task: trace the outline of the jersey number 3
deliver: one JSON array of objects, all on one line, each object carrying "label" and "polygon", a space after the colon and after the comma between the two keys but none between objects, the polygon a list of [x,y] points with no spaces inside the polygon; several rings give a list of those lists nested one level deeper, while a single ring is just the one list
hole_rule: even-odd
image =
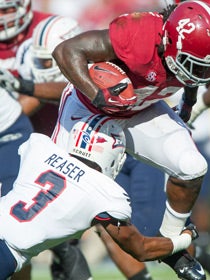
[{"label": "jersey number 3", "polygon": [[35,218],[40,212],[46,208],[48,204],[55,200],[64,190],[66,187],[66,182],[65,177],[63,177],[59,174],[56,173],[52,171],[47,171],[43,173],[35,180],[35,183],[42,187],[43,188],[47,186],[47,185],[51,187],[45,189],[41,189],[32,199],[33,203],[30,205],[27,203],[23,201],[18,201],[11,209],[10,214],[16,219],[20,222],[28,222]]}]

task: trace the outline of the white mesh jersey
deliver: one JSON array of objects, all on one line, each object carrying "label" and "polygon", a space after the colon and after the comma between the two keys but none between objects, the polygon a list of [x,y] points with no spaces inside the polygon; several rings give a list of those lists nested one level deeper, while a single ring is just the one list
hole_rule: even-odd
[{"label": "white mesh jersey", "polygon": [[5,240],[8,245],[15,256],[20,267],[24,261],[50,247],[57,245],[58,243],[70,238],[80,238],[83,232],[91,226],[91,221],[99,214],[106,211],[112,216],[120,220],[124,220],[130,218],[131,210],[128,196],[122,188],[111,179],[97,171],[90,168],[78,160],[70,156],[56,145],[46,136],[37,133],[33,133],[27,142],[21,145],[19,151],[21,158],[21,162],[19,174],[11,192],[0,200],[0,219],[1,223],[0,232],[0,238]]}]

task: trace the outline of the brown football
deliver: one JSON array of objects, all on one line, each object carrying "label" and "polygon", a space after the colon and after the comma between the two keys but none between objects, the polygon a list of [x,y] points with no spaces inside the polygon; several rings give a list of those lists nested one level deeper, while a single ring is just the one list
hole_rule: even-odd
[{"label": "brown football", "polygon": [[98,62],[100,63],[96,63],[89,65],[89,72],[91,77],[98,87],[102,89],[114,86],[120,83],[127,83],[128,85],[126,89],[120,93],[120,96],[125,99],[129,98],[129,99],[136,95],[135,94],[132,83],[125,72],[118,66],[116,64],[109,62]]}]

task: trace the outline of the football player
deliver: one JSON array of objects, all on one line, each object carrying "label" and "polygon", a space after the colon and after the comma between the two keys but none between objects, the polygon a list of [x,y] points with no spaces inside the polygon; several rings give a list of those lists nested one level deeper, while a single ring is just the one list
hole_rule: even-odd
[{"label": "football player", "polygon": [[[184,122],[189,120],[192,107],[196,101],[197,86],[210,83],[209,22],[210,9],[208,4],[198,1],[188,1],[180,4],[176,7],[172,6],[162,13],[135,13],[121,16],[112,21],[108,30],[88,31],[62,43],[54,50],[53,55],[63,73],[74,85],[65,90],[62,99],[64,106],[60,106],[59,120],[53,136],[59,146],[59,139],[63,139],[76,120],[86,115],[102,112],[106,114],[110,114],[110,106],[114,106],[114,110],[118,112],[111,116],[118,120],[124,128],[127,140],[127,151],[139,159],[152,164],[168,174],[167,191],[168,198],[162,225],[159,230],[163,236],[171,236],[175,233],[180,232],[190,214],[199,193],[204,176],[207,170],[207,164],[204,158],[198,151]],[[112,95],[112,91],[108,88],[104,90],[99,89],[90,78],[87,65],[89,61],[97,62],[107,60],[118,62],[119,66],[123,67],[132,81],[139,99],[132,109],[126,103],[120,104],[120,97],[115,104],[109,103],[109,99]],[[197,261],[191,258],[188,252],[184,251],[174,256],[162,260],[172,267],[180,278],[191,279],[205,279],[205,275],[198,270],[199,265]],[[173,111],[162,99],[173,94],[184,86],[184,93],[180,102],[177,113]]]},{"label": "football player", "polygon": [[[131,15],[122,16],[113,21],[110,26],[110,33],[108,30],[89,32],[69,40],[59,46],[54,53],[56,59],[66,77],[75,84],[77,91],[70,84],[66,89],[63,95],[58,124],[54,132],[54,139],[59,144],[60,139],[65,139],[65,135],[72,126],[75,121],[88,114],[100,112],[110,113],[109,108],[114,105],[109,103],[110,89],[100,90],[90,79],[86,65],[90,61],[112,60],[120,58],[120,66],[124,65],[125,69],[132,80],[138,95],[138,101],[132,109],[121,111],[123,104],[118,108],[119,103],[115,103],[114,110],[120,110],[114,117],[127,120],[121,120],[128,138],[128,152],[159,167],[170,175],[167,188],[168,200],[164,220],[160,230],[162,234],[170,236],[175,229],[178,233],[190,215],[190,211],[198,195],[202,180],[207,168],[206,160],[199,154],[192,141],[184,124],[164,102],[157,102],[161,99],[172,94],[185,85],[185,93],[179,107],[179,113],[185,122],[189,119],[192,106],[196,101],[196,86],[209,82],[209,71],[208,52],[205,41],[210,39],[205,31],[208,25],[209,7],[204,3],[191,1],[187,6],[183,4],[173,11],[167,10],[162,13],[135,13]],[[183,252],[175,257],[163,260],[175,270],[179,277],[185,277],[192,280],[195,276],[203,280],[205,276],[196,268],[200,265],[186,253]],[[203,14],[201,27],[203,31],[201,38],[204,46],[203,50],[205,57],[199,52],[191,54],[191,46],[187,43],[191,37],[196,40],[198,32],[196,28],[198,19],[197,9]],[[149,50],[148,63],[144,62],[145,54],[142,49],[137,48],[136,41],[132,39],[134,27],[138,39],[144,40],[145,45],[149,45],[150,49],[146,49],[147,55]],[[185,31],[188,23],[180,20],[187,15],[190,10],[191,12],[193,30]],[[155,29],[149,31],[145,28],[150,22],[154,26],[159,26],[160,32],[156,32]],[[172,153],[174,146],[173,139],[176,139],[176,152]],[[160,154],[155,152],[155,147],[161,147]],[[125,32],[127,30],[127,35],[123,37],[121,33]],[[63,56],[70,58],[64,61]],[[150,143],[154,151],[152,151],[148,143]],[[195,155],[195,161],[190,157]],[[120,26],[127,27],[120,30]],[[182,38],[183,34],[189,38]],[[102,46],[99,50],[98,42]],[[151,131],[155,132],[151,138]],[[183,199],[176,199],[180,195]],[[174,229],[169,230],[172,224]],[[130,43],[126,45],[126,39]],[[94,44],[97,41],[97,49]],[[148,34],[152,37],[150,41]],[[128,53],[124,54],[126,48]],[[181,27],[176,29],[176,25]],[[140,40],[139,45],[143,44]],[[145,40],[149,40],[150,44]],[[181,44],[177,44],[181,40]]]},{"label": "football player", "polygon": [[[11,190],[18,173],[20,159],[17,151],[20,144],[27,140],[33,130],[30,120],[23,113],[24,106],[18,102],[18,97],[10,94],[6,91],[1,91],[0,98],[0,139],[1,137],[0,146],[0,156],[1,168],[0,172],[1,190],[1,195],[4,195]],[[14,0],[6,1],[8,0],[0,0],[0,63],[1,61],[0,69],[7,69],[16,73],[15,64],[15,59],[18,48],[23,41],[31,37],[34,28],[38,22],[49,15],[32,11],[30,0],[24,0],[20,1]],[[26,268],[26,273],[21,274],[22,279],[30,280],[29,273]],[[37,100],[33,97],[32,101]],[[29,98],[28,97],[24,97],[25,100]],[[35,103],[35,107],[37,105],[36,101]],[[13,279],[19,279],[14,277]]]},{"label": "football player", "polygon": [[29,140],[22,144],[19,149],[21,160],[19,173],[12,190],[0,200],[1,221],[0,234],[0,280],[5,280],[27,263],[34,256],[45,250],[61,243],[70,238],[80,238],[85,230],[96,224],[101,224],[116,242],[127,252],[140,261],[148,261],[167,256],[187,247],[197,235],[196,229],[193,225],[183,230],[181,234],[170,238],[160,237],[144,237],[129,221],[131,213],[130,199],[127,193],[113,180],[119,172],[125,160],[125,136],[121,127],[112,119],[103,115],[94,115],[83,119],[76,123],[69,134],[68,141],[68,153],[56,145],[49,137],[42,134],[34,133],[30,136]]},{"label": "football player", "polygon": [[[17,176],[19,168],[19,163],[20,159],[17,151],[19,146],[29,137],[33,130],[31,123],[24,113],[30,114],[39,107],[40,101],[36,98],[21,95],[20,88],[13,89],[12,91],[10,87],[9,91],[1,90],[0,99],[0,126],[0,150],[1,148],[0,156],[1,168],[0,172],[1,190],[1,195],[4,195],[12,189],[13,183]],[[19,52],[18,58],[22,58],[27,50],[27,46],[24,42],[28,41],[32,36],[35,27],[43,20],[52,15],[49,14],[33,11],[31,5],[31,0],[24,0],[20,1],[16,0],[0,0],[0,46],[1,76],[5,76],[5,70],[9,70],[13,74],[18,77],[20,75],[16,56]],[[46,129],[46,125],[42,126],[42,117],[41,112],[31,117],[35,130],[51,134],[50,125],[52,130],[54,127],[54,122],[52,123],[53,111],[56,121],[58,107],[50,104],[45,106],[44,111],[51,110],[52,116],[45,114],[45,125],[49,117],[48,126]],[[61,92],[66,84],[64,81],[59,82],[47,83],[44,81],[39,83],[33,84],[26,83],[25,86],[29,92],[48,92],[56,94]],[[30,266],[26,266],[24,270],[13,276],[12,279],[21,279],[27,280],[31,279],[30,272]],[[68,21],[69,28],[75,31],[75,21]],[[64,258],[69,257],[70,249],[68,245],[68,250],[65,249],[67,253],[65,257],[59,258],[64,265]],[[87,266],[87,275],[83,275],[85,280],[91,276]],[[79,253],[74,250],[70,255],[77,257]],[[70,270],[70,264],[68,263],[62,269]],[[78,261],[84,263],[82,254]],[[9,73],[5,79],[13,78]],[[85,271],[85,266],[83,271],[80,265],[80,272]],[[24,44],[25,48],[20,47]],[[56,275],[54,280],[58,279]],[[64,252],[64,248],[60,251]],[[0,87],[4,86],[1,83]],[[65,272],[60,271],[60,274]]]}]

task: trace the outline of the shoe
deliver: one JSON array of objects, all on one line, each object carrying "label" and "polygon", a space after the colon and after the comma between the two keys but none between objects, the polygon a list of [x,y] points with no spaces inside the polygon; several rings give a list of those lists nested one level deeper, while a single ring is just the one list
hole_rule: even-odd
[{"label": "shoe", "polygon": [[166,263],[167,264],[174,270],[177,275],[179,279],[186,280],[206,280],[206,276],[202,266],[201,265],[198,261],[189,254],[186,250],[183,250],[162,260],[162,262]]},{"label": "shoe", "polygon": [[195,255],[196,259],[201,263],[205,271],[207,271],[210,275],[210,254],[206,251],[206,247],[201,246],[197,245],[195,245],[195,253],[196,251]]}]

